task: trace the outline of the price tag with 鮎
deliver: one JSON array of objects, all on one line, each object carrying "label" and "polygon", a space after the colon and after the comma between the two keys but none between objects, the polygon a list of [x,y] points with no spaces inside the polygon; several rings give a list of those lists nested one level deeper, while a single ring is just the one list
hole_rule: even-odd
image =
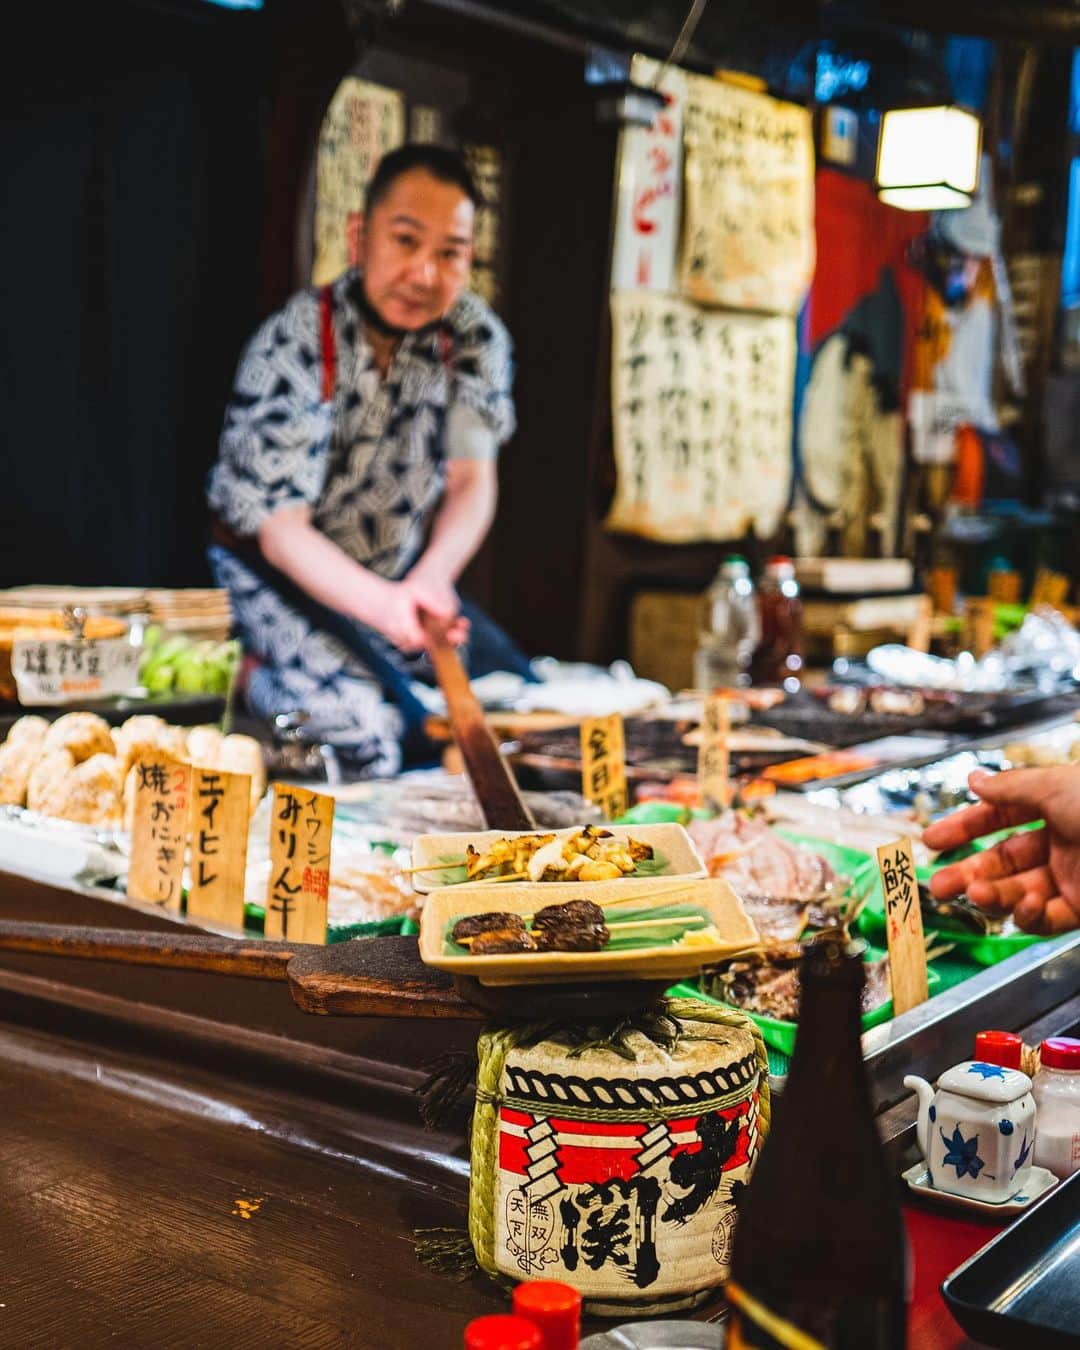
[{"label": "price tag with \u9b8e", "polygon": [[265,937],[320,944],[326,943],[334,798],[294,786],[277,784],[274,788],[270,841],[271,865],[266,907]]},{"label": "price tag with \u9b8e", "polygon": [[926,951],[917,879],[910,839],[906,837],[876,849],[884,896],[890,972],[895,1016],[899,1015],[926,1001],[928,994]]},{"label": "price tag with \u9b8e", "polygon": [[179,913],[181,909],[183,873],[187,839],[191,767],[161,752],[144,755],[135,764],[134,803],[130,862],[127,892],[130,899],[154,904],[170,912]]},{"label": "price tag with \u9b8e", "polygon": [[227,773],[221,770],[197,767],[192,772],[190,827],[191,859],[190,867],[191,881],[187,904],[188,916],[229,929],[242,930],[244,923],[244,900],[251,780],[248,775]]},{"label": "price tag with \u9b8e", "polygon": [[601,809],[605,820],[611,821],[624,813],[628,806],[623,718],[619,713],[608,717],[588,719],[581,724],[580,739],[581,746],[583,795]]}]

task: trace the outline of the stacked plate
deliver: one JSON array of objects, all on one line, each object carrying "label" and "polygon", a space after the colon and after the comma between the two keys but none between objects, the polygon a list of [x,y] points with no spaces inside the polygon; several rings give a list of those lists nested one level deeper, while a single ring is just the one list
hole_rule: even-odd
[{"label": "stacked plate", "polygon": [[85,587],[54,585],[32,585],[0,590],[0,606],[25,609],[61,611],[68,606],[82,606],[89,614],[121,617],[149,612],[148,592],[141,588],[123,587]]},{"label": "stacked plate", "polygon": [[229,637],[231,629],[231,613],[227,591],[215,588],[188,588],[169,590],[150,590],[146,592],[150,622],[160,625],[166,632],[180,632],[209,639],[224,640]]}]

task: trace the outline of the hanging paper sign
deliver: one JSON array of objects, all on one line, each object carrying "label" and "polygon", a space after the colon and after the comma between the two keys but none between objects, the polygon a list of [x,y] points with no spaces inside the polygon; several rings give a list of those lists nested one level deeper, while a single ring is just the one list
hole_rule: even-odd
[{"label": "hanging paper sign", "polygon": [[497,146],[467,141],[462,147],[462,153],[481,198],[474,214],[473,249],[469,286],[491,306],[497,306],[500,299],[503,179],[504,174],[503,155]]},{"label": "hanging paper sign", "polygon": [[314,232],[315,254],[312,275],[313,284],[322,285],[330,282],[350,267],[366,189],[381,156],[405,142],[405,111],[403,95],[394,90],[350,77],[341,81],[326,112],[320,132],[317,155]]},{"label": "hanging paper sign", "polygon": [[801,107],[709,77],[687,75],[685,123],[685,218],[680,282],[683,295],[699,303],[793,315],[798,311],[813,276],[815,254],[813,137],[809,112]]},{"label": "hanging paper sign", "polygon": [[190,886],[187,904],[187,916],[223,927],[240,930],[244,927],[244,889],[250,809],[250,776],[197,767],[192,770],[190,839],[191,843]]},{"label": "hanging paper sign", "polygon": [[[614,290],[674,291],[682,199],[682,138],[686,83],[683,71],[669,66],[658,86],[666,101],[650,127],[626,126],[620,133],[618,156],[618,182],[611,283]],[[630,68],[634,84],[653,87],[660,68],[656,61],[635,54]]]},{"label": "hanging paper sign", "polygon": [[927,962],[921,910],[911,840],[905,837],[896,842],[879,847],[876,851],[884,896],[890,971],[895,1015],[899,1015],[926,1001],[928,994]]},{"label": "hanging paper sign", "polygon": [[600,808],[606,820],[610,821],[622,815],[627,809],[628,797],[625,764],[625,748],[623,720],[621,715],[616,714],[606,717],[582,721],[580,734],[582,769],[583,795]]},{"label": "hanging paper sign", "polygon": [[141,649],[131,644],[127,637],[71,639],[35,637],[31,631],[20,637],[17,630],[12,649],[12,670],[20,703],[26,706],[43,706],[85,701],[126,693],[138,686]]},{"label": "hanging paper sign", "polygon": [[703,806],[717,814],[727,809],[730,798],[730,759],[729,748],[730,726],[730,703],[725,695],[713,692],[707,695],[705,700],[702,742],[699,751],[699,785]]},{"label": "hanging paper sign", "polygon": [[759,538],[775,533],[788,501],[791,475],[792,408],[796,343],[794,323],[789,319],[746,314],[704,312],[683,301],[641,292],[612,295],[612,404],[617,486],[606,527],[672,543],[740,538],[752,524]]},{"label": "hanging paper sign", "polygon": [[333,797],[286,785],[274,785],[270,840],[271,868],[266,906],[265,937],[325,945],[328,914],[331,844],[334,810]]},{"label": "hanging paper sign", "polygon": [[127,890],[129,899],[151,903],[173,913],[180,913],[187,838],[191,767],[162,752],[146,754],[136,761],[130,862]]}]

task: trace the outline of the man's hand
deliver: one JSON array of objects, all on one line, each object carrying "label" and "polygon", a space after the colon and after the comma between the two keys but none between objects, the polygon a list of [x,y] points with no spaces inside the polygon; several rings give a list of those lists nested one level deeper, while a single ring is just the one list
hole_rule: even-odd
[{"label": "man's hand", "polygon": [[1045,822],[1041,828],[1013,835],[991,848],[938,871],[930,881],[933,894],[942,899],[965,892],[973,903],[992,912],[1011,912],[1019,928],[1046,936],[1080,926],[1080,765],[1039,769],[1020,769],[993,774],[977,771],[970,775],[969,786],[981,802],[929,826],[922,835],[926,847],[940,851],[955,848],[1002,829],[1038,820]]},{"label": "man's hand", "polygon": [[421,619],[426,612],[445,628],[447,639],[454,645],[460,645],[467,637],[469,625],[458,613],[459,601],[451,587],[448,593],[414,573],[399,582],[385,582],[379,605],[368,621],[401,650],[409,653],[421,651],[428,645]]}]

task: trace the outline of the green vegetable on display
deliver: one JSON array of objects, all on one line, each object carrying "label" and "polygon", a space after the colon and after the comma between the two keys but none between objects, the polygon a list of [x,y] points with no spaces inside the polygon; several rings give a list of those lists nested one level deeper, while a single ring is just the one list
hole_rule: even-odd
[{"label": "green vegetable on display", "polygon": [[227,695],[240,663],[241,649],[238,640],[196,639],[180,634],[165,637],[158,625],[149,626],[144,635],[144,654],[140,670],[140,682],[147,691],[155,694],[177,692]]}]

